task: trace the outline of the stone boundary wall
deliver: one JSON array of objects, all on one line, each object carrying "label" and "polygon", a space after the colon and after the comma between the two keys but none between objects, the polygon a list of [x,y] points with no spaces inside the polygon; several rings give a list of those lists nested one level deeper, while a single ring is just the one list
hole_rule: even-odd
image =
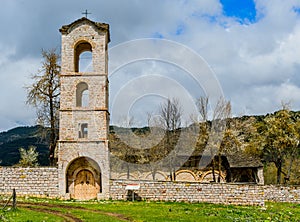
[{"label": "stone boundary wall", "polygon": [[290,186],[276,185],[266,185],[264,186],[265,200],[268,201],[283,202],[300,203],[300,186],[296,186],[288,185]]},{"label": "stone boundary wall", "polygon": [[[131,184],[140,184],[140,189],[134,191],[136,199],[140,199],[158,201],[175,201],[198,202],[204,202],[241,205],[254,205],[263,206],[265,201],[285,202],[300,203],[300,186],[287,186],[265,185],[265,186],[250,184],[224,184],[204,183],[190,182],[150,181],[122,180],[110,180],[110,197],[114,200],[126,200],[131,198],[130,191],[125,190],[126,185]],[[0,167],[0,195],[11,195],[13,187],[16,189],[17,195],[24,196],[51,197],[59,197],[58,182],[58,172],[57,168],[53,167],[23,168],[15,167]]]},{"label": "stone boundary wall", "polygon": [[15,187],[17,195],[25,196],[50,197],[58,197],[58,172],[57,168],[53,167],[42,167],[32,168],[10,167],[0,167],[0,195],[11,195],[13,189]]},{"label": "stone boundary wall", "polygon": [[183,201],[188,202],[205,202],[221,204],[248,205],[264,206],[264,186],[251,184],[223,184],[203,183],[181,182],[168,182],[146,181],[110,180],[110,195],[113,200],[124,200],[131,199],[131,192],[125,189],[127,184],[140,184],[140,188],[134,191],[136,199],[150,200],[155,201],[175,201],[179,202]]}]

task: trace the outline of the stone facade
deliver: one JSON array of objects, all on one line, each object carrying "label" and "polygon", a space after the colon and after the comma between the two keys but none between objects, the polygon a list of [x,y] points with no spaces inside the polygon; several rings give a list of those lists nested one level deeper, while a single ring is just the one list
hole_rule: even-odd
[{"label": "stone facade", "polygon": [[26,168],[4,167],[0,167],[0,194],[5,195],[10,195],[15,187],[17,195],[23,195],[43,197],[55,197],[59,196],[58,189],[58,173],[57,168],[42,167],[34,168]]},{"label": "stone facade", "polygon": [[[58,162],[59,192],[61,196],[78,199],[109,198],[109,185],[110,171],[109,164],[108,131],[109,118],[108,107],[108,85],[107,50],[109,39],[109,26],[106,24],[93,22],[83,17],[69,25],[64,26],[59,30],[62,34],[62,47],[61,54],[62,66],[60,78],[61,84],[60,107],[60,123],[58,149]],[[91,52],[91,69],[80,71],[80,55],[85,52]]]},{"label": "stone facade", "polygon": [[[259,185],[243,184],[224,184],[202,183],[180,182],[165,182],[145,181],[134,182],[141,186],[138,190],[134,190],[135,195],[135,199],[158,201],[175,201],[179,202],[183,201],[188,202],[204,202],[222,204],[247,205],[251,205],[264,206],[264,187]],[[126,200],[131,197],[131,191],[126,190],[126,185],[135,183],[132,181],[120,180],[110,180],[110,195],[113,200]]]}]

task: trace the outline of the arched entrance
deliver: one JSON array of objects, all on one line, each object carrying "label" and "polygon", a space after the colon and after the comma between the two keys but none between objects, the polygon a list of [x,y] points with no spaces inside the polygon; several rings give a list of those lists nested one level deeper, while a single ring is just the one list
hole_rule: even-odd
[{"label": "arched entrance", "polygon": [[67,170],[66,181],[67,182],[66,193],[70,193],[70,197],[75,199],[82,200],[88,200],[97,198],[97,194],[101,192],[101,173],[100,169],[98,165],[95,161],[90,158],[86,157],[81,157],[72,161],[69,166]]}]

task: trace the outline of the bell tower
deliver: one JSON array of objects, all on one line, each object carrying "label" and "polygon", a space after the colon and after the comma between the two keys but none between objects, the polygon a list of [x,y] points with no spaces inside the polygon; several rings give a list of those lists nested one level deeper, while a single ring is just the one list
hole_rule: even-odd
[{"label": "bell tower", "polygon": [[[100,199],[105,199],[109,198],[109,183],[110,173],[108,139],[109,116],[108,107],[108,54],[107,50],[110,39],[109,34],[109,24],[94,22],[84,17],[68,25],[63,26],[60,30],[62,37],[61,62],[61,72],[60,79],[61,83],[60,108],[60,117],[58,153],[59,189],[61,195],[67,198],[71,198],[85,200],[97,198]],[[86,59],[90,60],[87,64]]]}]

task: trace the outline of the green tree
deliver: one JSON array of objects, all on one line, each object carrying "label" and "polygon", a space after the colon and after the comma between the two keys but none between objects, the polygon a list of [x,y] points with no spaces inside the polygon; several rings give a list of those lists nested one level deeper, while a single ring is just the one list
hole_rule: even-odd
[{"label": "green tree", "polygon": [[27,88],[28,92],[27,99],[27,104],[33,105],[37,110],[37,117],[38,123],[46,127],[50,130],[49,147],[49,157],[50,165],[55,165],[55,160],[54,155],[55,151],[56,143],[58,139],[58,129],[59,117],[58,113],[59,107],[59,97],[60,93],[59,80],[60,67],[59,62],[60,57],[54,48],[48,51],[42,50],[43,63],[40,70],[35,74],[32,77],[34,81],[32,85]]},{"label": "green tree", "polygon": [[27,150],[24,148],[19,148],[20,155],[20,159],[18,164],[16,165],[23,167],[33,167],[38,166],[38,155],[39,155],[37,151],[35,146],[30,146],[28,150]]},{"label": "green tree", "polygon": [[284,160],[285,162],[288,156],[290,159],[293,162],[297,150],[299,145],[299,134],[297,126],[298,123],[293,120],[292,115],[289,109],[285,106],[283,106],[283,109],[278,111],[273,115],[267,116],[264,120],[264,125],[260,127],[262,127],[262,133],[263,157],[266,162],[271,162],[275,164],[277,171],[277,184],[281,183],[281,175],[283,174],[283,170]]}]

